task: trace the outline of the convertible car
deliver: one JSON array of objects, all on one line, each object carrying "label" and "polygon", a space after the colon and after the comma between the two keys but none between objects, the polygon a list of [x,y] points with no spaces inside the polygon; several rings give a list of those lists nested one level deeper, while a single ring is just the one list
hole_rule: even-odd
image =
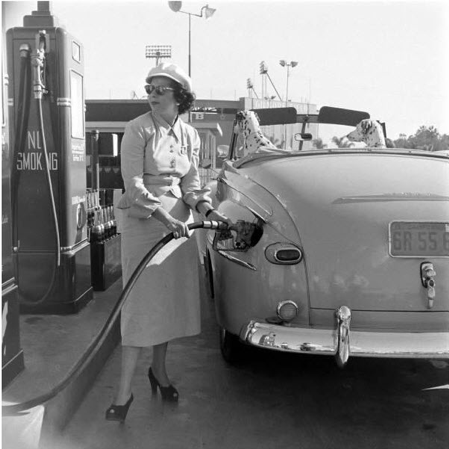
[{"label": "convertible car", "polygon": [[[293,108],[261,109],[237,114],[229,151],[217,179],[211,183],[215,207],[235,223],[229,230],[202,231],[198,235],[211,294],[214,299],[223,358],[230,362],[238,359],[243,344],[274,350],[305,354],[333,355],[340,366],[344,366],[350,357],[449,358],[449,158],[447,154],[416,150],[378,147],[319,149],[303,149],[301,145],[315,137],[303,131],[312,124],[334,123],[355,128],[360,121],[370,119],[367,113],[323,106],[316,115],[301,115]],[[273,145],[263,132],[266,126],[294,124],[302,130],[296,136],[299,147],[288,151]]]}]

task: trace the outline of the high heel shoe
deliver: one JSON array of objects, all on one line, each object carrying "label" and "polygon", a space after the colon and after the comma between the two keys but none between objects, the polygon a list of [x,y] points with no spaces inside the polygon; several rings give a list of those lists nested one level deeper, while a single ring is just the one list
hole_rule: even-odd
[{"label": "high heel shoe", "polygon": [[105,420],[124,422],[126,418],[129,408],[134,398],[132,393],[128,401],[123,405],[115,405],[113,404],[107,409],[105,418],[107,419]]},{"label": "high heel shoe", "polygon": [[151,367],[150,367],[148,372],[148,376],[153,394],[157,394],[157,388],[159,387],[162,399],[166,401],[173,402],[177,402],[179,397],[179,393],[173,385],[170,385],[166,387],[162,386],[154,374]]}]

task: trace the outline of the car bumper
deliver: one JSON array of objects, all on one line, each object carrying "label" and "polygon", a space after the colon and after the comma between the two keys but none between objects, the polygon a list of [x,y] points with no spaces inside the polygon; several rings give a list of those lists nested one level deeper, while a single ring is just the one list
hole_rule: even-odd
[{"label": "car bumper", "polygon": [[332,330],[312,329],[278,325],[253,320],[243,327],[239,337],[249,345],[288,352],[313,354],[334,355],[339,365],[344,366],[350,356],[369,357],[402,358],[449,358],[449,332],[427,333],[366,332],[350,330],[350,310],[349,314],[349,320],[340,320],[339,315],[340,308],[336,313],[336,327]]}]

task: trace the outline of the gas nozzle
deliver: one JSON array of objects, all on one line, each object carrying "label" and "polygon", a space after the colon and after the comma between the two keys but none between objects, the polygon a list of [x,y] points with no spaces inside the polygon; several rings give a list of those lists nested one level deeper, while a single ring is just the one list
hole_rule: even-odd
[{"label": "gas nozzle", "polygon": [[[228,224],[223,222],[224,226],[221,228],[217,228],[218,230],[214,238],[213,246],[215,250],[230,251],[245,251],[257,244],[263,233],[262,227],[259,224],[247,222],[243,220],[239,220],[235,223]],[[233,234],[234,231],[235,237]]]},{"label": "gas nozzle", "polygon": [[244,250],[255,245],[259,241],[262,234],[262,228],[254,223],[247,222],[243,220],[238,220],[235,224],[231,225],[229,229],[236,232],[235,244],[236,248]]},{"label": "gas nozzle", "polygon": [[34,83],[33,87],[35,99],[42,99],[44,93],[47,93],[44,82],[44,71],[45,55],[48,42],[48,37],[45,30],[41,30],[36,36],[36,50],[32,54],[32,58],[31,63],[33,67],[33,79]]},{"label": "gas nozzle", "polygon": [[225,230],[229,229],[229,224],[225,222],[213,220],[208,220],[210,221],[204,221],[203,224],[203,228],[208,229]]}]

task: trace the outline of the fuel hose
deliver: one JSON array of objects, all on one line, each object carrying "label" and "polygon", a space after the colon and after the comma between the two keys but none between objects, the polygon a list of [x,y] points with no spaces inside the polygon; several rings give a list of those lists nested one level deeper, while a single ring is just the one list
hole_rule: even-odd
[{"label": "fuel hose", "polygon": [[[31,67],[30,54],[31,50],[29,44],[23,44],[20,48],[20,56],[21,56],[19,89],[17,121],[15,139],[15,160],[12,168],[13,172],[12,193],[12,210],[13,220],[16,224],[13,228],[13,245],[19,252],[18,219],[18,197],[21,171],[17,169],[17,160],[19,153],[24,151],[29,120],[29,116],[31,91]],[[52,216],[55,229],[55,264],[47,290],[38,300],[29,299],[21,288],[19,283],[18,289],[21,302],[25,304],[35,306],[44,303],[51,293],[56,283],[57,275],[57,270],[61,263],[61,255],[59,225],[54,194],[48,161],[48,154],[45,134],[42,99],[42,95],[38,95],[35,100],[37,100],[39,129],[42,139],[44,157],[43,158],[44,168],[50,199]]]},{"label": "fuel hose", "polygon": [[[168,243],[174,238],[173,233],[169,233],[154,245],[141,261],[133,273],[123,289],[121,294],[111,313],[102,329],[81,359],[76,364],[62,381],[49,391],[37,397],[19,404],[7,405],[2,406],[2,410],[3,416],[11,416],[45,403],[54,397],[67,386],[70,384],[71,380],[83,371],[93,359],[107,338],[109,333],[118,317],[121,310],[129,294],[133,288],[136,282],[148,264],[157,253]],[[207,229],[216,229],[225,230],[229,227],[228,223],[219,221],[209,220],[211,221],[195,222],[188,225],[188,229],[191,230],[202,228]]]},{"label": "fuel hose", "polygon": [[[18,288],[21,302],[25,304],[35,306],[44,303],[51,293],[55,285],[57,277],[57,270],[61,263],[60,236],[59,231],[59,227],[54,194],[48,162],[48,154],[44,130],[44,125],[42,107],[42,100],[38,98],[37,102],[38,106],[39,126],[41,131],[44,157],[43,156],[44,169],[49,190],[51,207],[54,226],[55,228],[55,260],[51,278],[47,290],[38,300],[33,300],[27,297],[20,287]],[[14,208],[15,220],[17,224],[17,200]],[[17,197],[18,191],[19,180],[17,176],[15,191]],[[23,146],[18,148],[22,150]]]}]

